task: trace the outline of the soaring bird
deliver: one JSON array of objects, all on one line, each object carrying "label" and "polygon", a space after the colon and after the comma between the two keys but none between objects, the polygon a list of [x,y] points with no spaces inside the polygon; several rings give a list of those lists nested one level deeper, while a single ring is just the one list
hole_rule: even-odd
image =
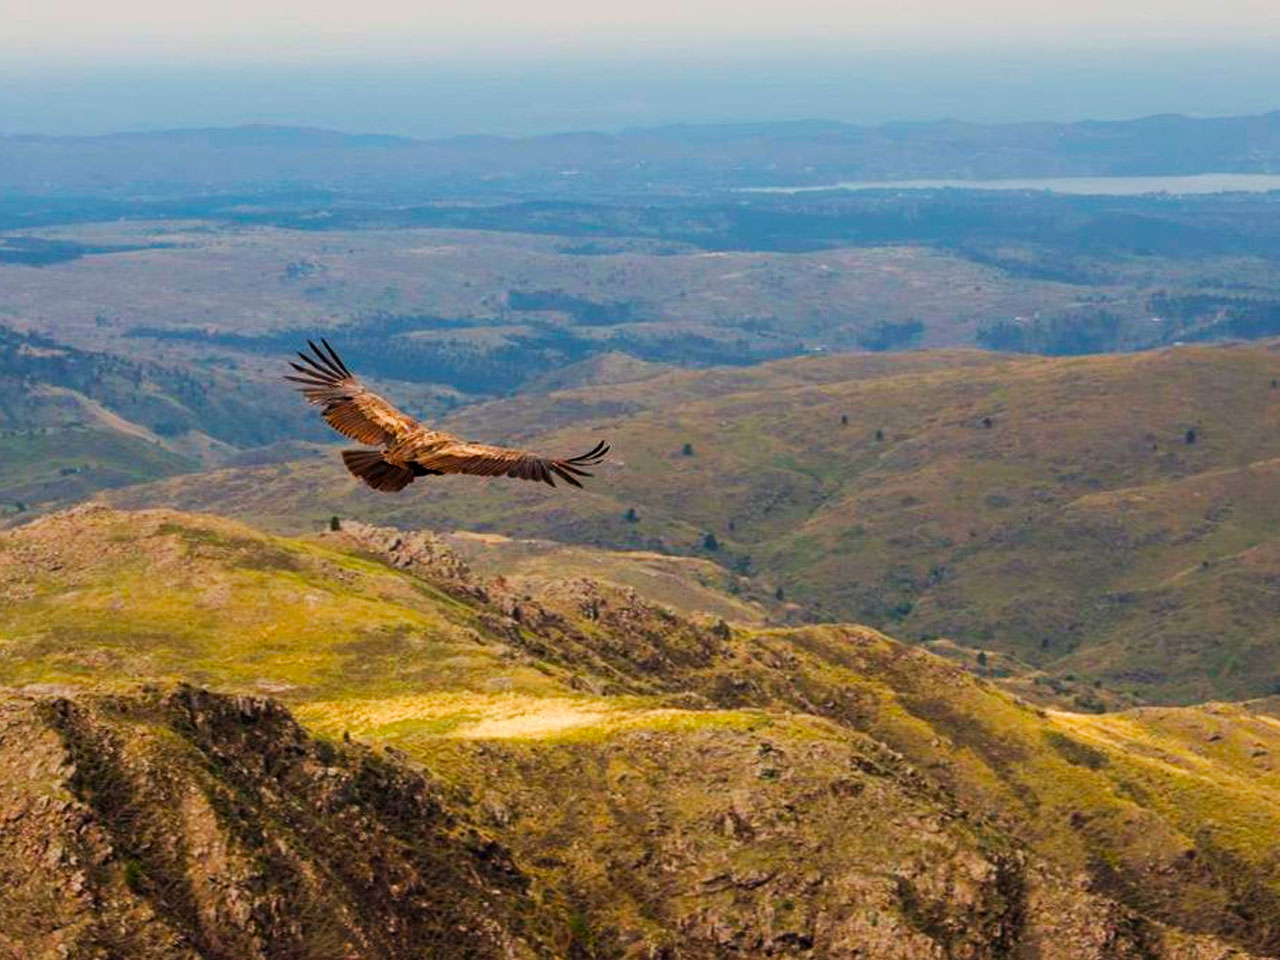
[{"label": "soaring bird", "polygon": [[322,337],[320,347],[308,340],[311,354],[297,353],[303,363],[289,363],[301,375],[284,377],[296,383],[308,402],[321,408],[322,417],[343,436],[380,449],[354,449],[341,452],[347,469],[371,488],[384,492],[400,491],[417,477],[455,473],[482,476],[503,476],[544,482],[554,487],[556,477],[580,489],[579,478],[593,475],[582,468],[602,463],[610,447],[602,441],[585,454],[570,458],[550,458],[520,450],[469,442],[447,432],[429,429],[365,387],[348,369],[331,346]]}]

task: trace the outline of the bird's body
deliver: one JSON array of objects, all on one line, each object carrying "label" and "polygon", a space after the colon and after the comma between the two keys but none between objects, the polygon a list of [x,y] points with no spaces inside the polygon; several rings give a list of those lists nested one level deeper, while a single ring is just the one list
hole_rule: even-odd
[{"label": "bird's body", "polygon": [[592,476],[583,467],[601,463],[610,448],[602,442],[586,454],[571,458],[548,458],[520,450],[469,442],[449,433],[427,427],[367,389],[345,366],[334,350],[322,339],[323,350],[308,340],[313,355],[298,353],[305,365],[290,364],[302,376],[285,376],[298,385],[309,403],[319,406],[326,422],[343,435],[378,449],[343,450],[343,461],[350,472],[375,489],[385,492],[399,491],[418,477],[454,473],[481,476],[501,476],[542,481],[554,487],[556,477],[576,487],[582,487],[578,478]]}]

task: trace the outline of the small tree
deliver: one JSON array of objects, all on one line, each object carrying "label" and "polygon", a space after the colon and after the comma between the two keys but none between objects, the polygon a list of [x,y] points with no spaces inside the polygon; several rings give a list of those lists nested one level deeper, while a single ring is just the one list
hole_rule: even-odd
[{"label": "small tree", "polygon": [[704,549],[710,552],[714,552],[720,550],[720,545],[714,533],[709,532],[704,535],[703,542]]},{"label": "small tree", "polygon": [[329,530],[332,532],[337,532],[341,530],[341,519],[335,515],[329,519]]},{"label": "small tree", "polygon": [[694,455],[694,449],[692,444],[688,442],[683,444],[682,451],[682,455],[686,456],[686,457]]},{"label": "small tree", "polygon": [[979,650],[976,656],[976,661],[978,666],[983,669],[986,669],[988,665],[988,657],[985,651]]},{"label": "small tree", "polygon": [[883,441],[885,438],[885,434],[883,429],[878,428],[875,432],[874,436],[876,441]]},{"label": "small tree", "polygon": [[988,416],[982,418],[981,425],[986,429],[991,429],[995,423],[992,418]]},{"label": "small tree", "polygon": [[634,507],[629,507],[624,515],[624,520],[629,523],[638,523],[639,519],[638,513]]},{"label": "small tree", "polygon": [[785,601],[785,592],[783,586],[778,586],[775,591],[775,599],[780,602]]},{"label": "small tree", "polygon": [[1196,429],[1187,429],[1185,436],[1185,441],[1187,445],[1194,445],[1198,439],[1198,435]]},{"label": "small tree", "polygon": [[849,418],[847,414],[842,414],[840,420],[840,424],[843,426],[847,426],[849,423]]}]

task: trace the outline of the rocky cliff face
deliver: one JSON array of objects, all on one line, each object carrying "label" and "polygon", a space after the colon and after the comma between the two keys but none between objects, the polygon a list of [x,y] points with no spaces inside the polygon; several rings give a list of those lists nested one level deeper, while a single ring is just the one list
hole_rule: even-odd
[{"label": "rocky cliff face", "polygon": [[367,750],[313,740],[271,699],[220,696],[187,687],[128,696],[5,696],[0,706],[0,954],[8,957],[255,958],[536,957],[547,949],[526,919],[533,913],[525,879],[501,845],[458,824],[443,810],[430,783],[419,774]]}]

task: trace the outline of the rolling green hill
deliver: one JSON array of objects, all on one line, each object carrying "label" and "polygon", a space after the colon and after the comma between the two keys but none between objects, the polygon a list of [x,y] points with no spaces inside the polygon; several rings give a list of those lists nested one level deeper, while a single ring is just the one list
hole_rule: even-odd
[{"label": "rolling green hill", "polygon": [[1280,444],[1280,354],[1268,343],[1099,357],[1039,358],[960,352],[815,357],[743,369],[672,373],[637,382],[569,390],[470,408],[447,423],[464,434],[568,451],[608,436],[616,461],[584,495],[438,478],[391,499],[360,489],[343,475],[336,459],[179,478],[113,495],[116,503],[214,510],[285,530],[303,529],[334,513],[412,527],[421,525],[703,556],[755,579],[821,618],[868,622],[911,640],[945,637],[971,648],[1001,651],[1051,673],[1099,682],[1112,693],[1170,702],[1266,695],[1279,685],[1274,579],[1280,503],[1273,495]]},{"label": "rolling green hill", "polygon": [[[0,536],[0,767],[28,772],[0,783],[21,828],[0,834],[0,877],[26,876],[22,897],[2,901],[4,948],[28,954],[56,941],[83,951],[135,944],[134,955],[179,956],[183,938],[213,957],[282,956],[337,936],[362,958],[413,955],[374,934],[376,917],[428,931],[418,898],[447,897],[448,915],[472,933],[438,956],[847,956],[858,950],[886,957],[1217,958],[1280,953],[1280,880],[1271,846],[1280,822],[1278,713],[1270,702],[1090,715],[1040,710],[931,655],[859,626],[764,628],[682,617],[625,589],[582,578],[485,582],[440,541],[359,527],[302,538],[275,537],[227,520],[162,511],[127,513],[91,506],[42,518]],[[280,698],[319,741],[303,736],[264,693]],[[437,813],[419,813],[408,796],[426,789]],[[93,896],[102,904],[93,924],[74,920]],[[284,903],[300,909],[300,924],[279,926]],[[186,682],[218,688],[226,698],[171,685]],[[478,901],[491,920],[475,927]]]}]

